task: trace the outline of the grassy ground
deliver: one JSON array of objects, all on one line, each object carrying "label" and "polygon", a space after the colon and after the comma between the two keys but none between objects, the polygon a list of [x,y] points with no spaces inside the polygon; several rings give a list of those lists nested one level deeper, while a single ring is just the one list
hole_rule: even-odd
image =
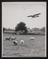
[{"label": "grassy ground", "polygon": [[[19,43],[22,38],[25,42],[23,46],[20,45],[20,44],[16,46],[15,47],[12,40],[9,41],[4,39],[7,37],[10,37],[8,36],[12,34],[3,34],[3,52],[2,50],[3,54],[1,54],[5,57],[45,57],[45,36],[39,35],[14,35],[14,37],[16,37]],[[35,39],[33,40],[28,39],[31,37],[35,37]]]}]

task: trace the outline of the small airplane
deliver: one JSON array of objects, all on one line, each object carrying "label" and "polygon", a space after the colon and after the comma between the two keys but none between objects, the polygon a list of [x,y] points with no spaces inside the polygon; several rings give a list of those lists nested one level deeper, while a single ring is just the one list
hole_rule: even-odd
[{"label": "small airplane", "polygon": [[29,17],[33,17],[31,18],[38,17],[39,17],[40,13],[33,15],[26,16]]}]

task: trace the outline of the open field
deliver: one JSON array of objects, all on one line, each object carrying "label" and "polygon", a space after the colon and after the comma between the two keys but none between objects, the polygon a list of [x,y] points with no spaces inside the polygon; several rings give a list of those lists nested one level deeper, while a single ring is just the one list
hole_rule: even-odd
[{"label": "open field", "polygon": [[[14,35],[14,37],[16,37],[18,41],[18,44],[22,38],[25,42],[23,46],[20,45],[20,44],[16,46],[15,47],[12,40],[8,41],[10,40],[5,40],[6,37],[10,37],[8,36],[12,34],[3,34],[3,52],[2,50],[3,54],[2,53],[3,57],[45,57],[45,36],[41,35]],[[35,37],[35,39],[33,40],[28,39],[31,37]]]}]

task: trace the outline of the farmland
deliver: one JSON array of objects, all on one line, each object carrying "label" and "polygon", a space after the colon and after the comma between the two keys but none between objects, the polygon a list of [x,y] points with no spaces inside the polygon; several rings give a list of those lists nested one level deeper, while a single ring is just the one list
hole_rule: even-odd
[{"label": "farmland", "polygon": [[[7,34],[3,34],[3,40],[2,38],[3,43],[2,41],[3,48],[1,49],[3,49],[2,53],[3,57],[45,57],[45,35],[15,35]],[[5,38],[10,36],[10,35],[14,37],[16,37],[16,38],[18,41],[18,45],[16,46],[14,45],[12,40],[8,41],[10,40],[5,40]],[[22,47],[19,43],[22,38],[24,41],[24,45]],[[28,39],[31,37],[35,37],[35,39],[33,40]]]}]

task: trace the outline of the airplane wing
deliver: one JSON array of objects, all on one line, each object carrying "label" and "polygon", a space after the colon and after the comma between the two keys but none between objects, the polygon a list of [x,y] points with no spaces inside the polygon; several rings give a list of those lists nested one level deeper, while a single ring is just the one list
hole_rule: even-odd
[{"label": "airplane wing", "polygon": [[32,18],[36,17],[40,17],[38,16],[35,15],[31,16],[26,16],[28,17],[32,17]]},{"label": "airplane wing", "polygon": [[26,16],[28,17],[32,17],[32,15],[28,15],[30,16]]},{"label": "airplane wing", "polygon": [[40,15],[40,13],[36,14],[34,15]]}]

